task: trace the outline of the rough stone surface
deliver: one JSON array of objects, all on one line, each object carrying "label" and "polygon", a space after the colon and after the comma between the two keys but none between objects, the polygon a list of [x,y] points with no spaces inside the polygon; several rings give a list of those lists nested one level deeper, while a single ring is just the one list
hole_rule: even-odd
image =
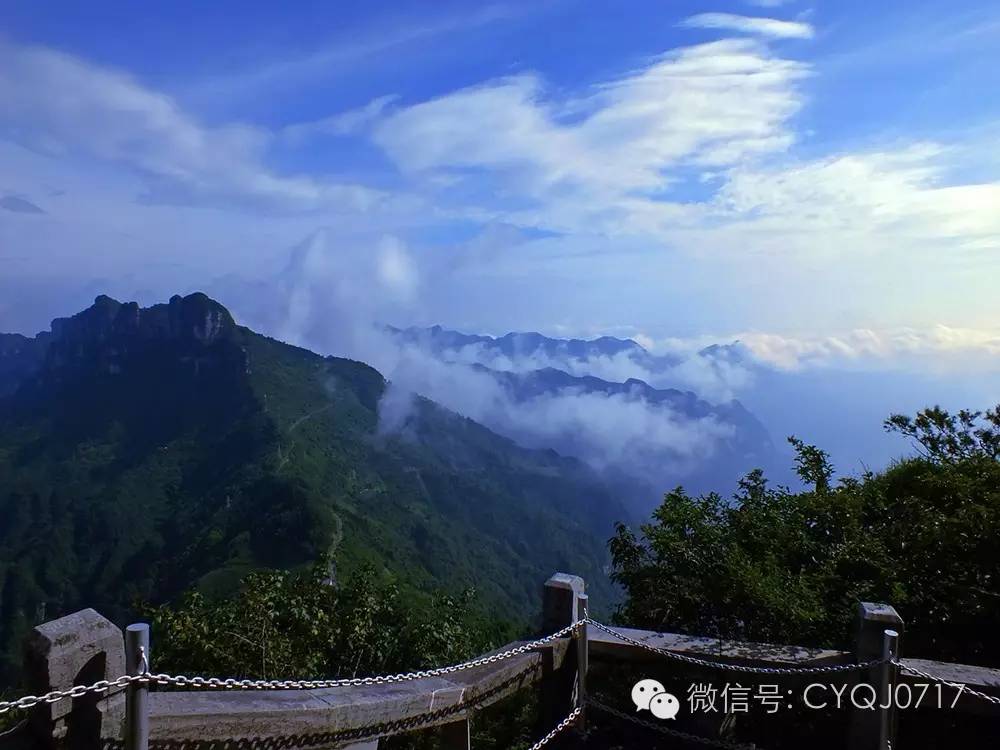
[{"label": "rough stone surface", "polygon": [[[422,717],[420,728],[464,723],[472,710],[497,702],[540,679],[544,648],[495,663],[449,675],[448,679],[437,677],[392,684],[296,691],[156,692],[150,694],[150,733],[151,749],[179,742],[196,749],[228,742],[245,742],[265,748],[287,745],[303,748],[328,748],[376,741],[379,737],[410,730],[393,724]],[[372,728],[374,736],[344,738],[344,733]],[[460,731],[448,736],[458,742]]]},{"label": "rough stone surface", "polygon": [[577,607],[577,599],[585,593],[585,584],[583,579],[578,576],[564,573],[556,573],[544,583],[543,600],[543,632],[547,634],[560,629],[574,622],[578,618]]},{"label": "rough stone surface", "polygon": [[[35,627],[25,642],[24,664],[26,685],[32,693],[39,694],[93,683],[103,679],[112,680],[125,674],[124,646],[122,632],[115,625],[92,609],[86,609]],[[65,699],[52,704],[43,704],[36,707],[31,716],[31,726],[37,737],[74,746],[85,736],[92,739],[119,736],[124,715],[124,693],[119,689],[106,697],[102,694],[93,694],[76,699]]]}]

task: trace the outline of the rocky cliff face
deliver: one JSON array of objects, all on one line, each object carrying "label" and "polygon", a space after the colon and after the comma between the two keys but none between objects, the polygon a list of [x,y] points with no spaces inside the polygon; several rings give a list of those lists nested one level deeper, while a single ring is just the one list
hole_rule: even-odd
[{"label": "rocky cliff face", "polygon": [[209,370],[246,371],[249,365],[245,350],[238,344],[235,323],[228,309],[201,293],[184,296],[175,295],[168,303],[142,308],[135,302],[122,303],[105,295],[98,296],[92,306],[71,317],[54,319],[50,331],[33,338],[5,334],[0,344],[0,395],[11,392],[25,381],[59,381],[86,374],[118,375],[129,367],[160,366],[178,367],[196,375]]}]

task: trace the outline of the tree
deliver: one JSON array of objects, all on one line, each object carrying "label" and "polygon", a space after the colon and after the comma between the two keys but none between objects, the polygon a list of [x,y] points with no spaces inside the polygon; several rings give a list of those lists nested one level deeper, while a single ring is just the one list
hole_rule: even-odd
[{"label": "tree", "polygon": [[249,574],[234,597],[213,601],[197,592],[187,593],[178,604],[143,608],[157,634],[157,669],[182,670],[245,678],[334,678],[383,673],[446,664],[487,649],[506,634],[501,626],[488,627],[476,609],[472,590],[457,596],[442,593],[423,599],[404,592],[390,580],[379,578],[372,568],[361,569],[338,588],[329,583],[329,559],[323,558],[306,572],[270,571]]},{"label": "tree", "polygon": [[813,485],[816,492],[825,492],[829,487],[829,482],[834,473],[834,469],[829,460],[829,454],[815,446],[807,444],[794,436],[788,436],[788,442],[794,447],[796,454],[795,463],[797,475],[806,483]]},{"label": "tree", "polygon": [[920,454],[932,461],[952,463],[965,460],[980,460],[995,461],[1000,459],[1000,406],[986,412],[963,410],[953,415],[937,406],[920,411],[915,418],[897,414],[892,415],[883,423],[886,431],[897,432],[909,437]]},{"label": "tree", "polygon": [[998,410],[951,414],[934,406],[911,418],[894,415],[885,424],[917,441],[921,454],[898,462],[881,473],[845,479],[831,487],[832,470],[826,453],[794,438],[799,474],[814,487],[801,493],[769,487],[760,471],[747,476],[730,502],[714,495],[690,497],[680,488],[666,494],[662,503],[638,534],[620,524],[612,541],[613,577],[627,592],[618,616],[633,626],[742,639],[850,648],[854,610],[859,600],[888,601],[898,608],[907,623],[906,651],[914,656],[993,665],[1000,664],[1000,642],[993,635],[1000,627],[1000,466],[997,449]]}]

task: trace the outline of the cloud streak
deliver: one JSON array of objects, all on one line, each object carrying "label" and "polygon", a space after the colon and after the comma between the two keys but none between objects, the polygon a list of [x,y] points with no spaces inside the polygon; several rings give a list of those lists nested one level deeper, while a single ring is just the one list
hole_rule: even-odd
[{"label": "cloud streak", "polygon": [[981,365],[993,360],[992,369],[1000,368],[995,358],[1000,357],[1000,330],[973,329],[938,325],[925,330],[906,328],[890,330],[857,329],[834,335],[797,337],[766,333],[740,334],[740,340],[759,361],[782,369],[795,370],[813,367],[860,366],[887,365],[898,366],[908,361],[920,360],[930,369],[960,367],[971,359],[979,359]]},{"label": "cloud streak", "polygon": [[274,137],[266,129],[242,124],[204,126],[179,106],[172,98],[147,88],[128,75],[49,49],[0,42],[0,98],[4,103],[3,127],[7,136],[34,149],[63,157],[90,156],[127,166],[145,178],[144,200],[152,202],[253,206],[284,210],[364,210],[372,208],[382,197],[377,191],[361,186],[277,174],[265,165],[265,154]]},{"label": "cloud streak", "polygon": [[469,187],[471,169],[479,180],[498,187],[499,208],[512,223],[561,231],[645,232],[659,223],[693,219],[703,211],[695,207],[665,200],[661,194],[671,188],[687,169],[728,167],[759,155],[783,151],[795,140],[788,122],[802,104],[795,85],[810,73],[807,65],[774,56],[766,47],[751,39],[729,39],[670,51],[643,68],[595,87],[584,97],[564,100],[551,96],[539,76],[528,74],[493,81],[395,111],[374,127],[373,138],[406,174],[416,177],[448,177],[452,189],[441,196],[446,200]]},{"label": "cloud streak", "polygon": [[680,26],[688,28],[696,28],[715,29],[782,39],[790,38],[799,39],[811,39],[814,35],[814,29],[810,24],[762,17],[751,17],[727,13],[701,13],[689,17],[681,22]]},{"label": "cloud streak", "polygon": [[323,136],[334,137],[345,137],[361,133],[383,115],[388,107],[398,99],[398,95],[385,95],[374,99],[365,105],[311,122],[293,124],[282,129],[281,137],[295,145],[299,145],[311,138]]}]

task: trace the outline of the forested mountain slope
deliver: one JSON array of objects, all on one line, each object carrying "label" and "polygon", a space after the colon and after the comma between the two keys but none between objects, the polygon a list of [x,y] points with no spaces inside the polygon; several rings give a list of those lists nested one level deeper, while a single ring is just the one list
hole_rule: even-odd
[{"label": "forested mountain slope", "polygon": [[33,339],[7,337],[0,359],[8,393],[0,398],[0,638],[8,671],[16,664],[20,636],[32,623],[88,605],[121,619],[134,599],[163,600],[195,584],[210,595],[228,593],[249,569],[300,566],[333,547],[338,573],[370,563],[415,591],[475,586],[487,606],[522,617],[536,608],[538,583],[557,568],[586,575],[596,600],[609,597],[604,542],[625,511],[581,464],[550,451],[530,451],[424,399],[395,399],[394,430],[379,429],[379,407],[388,385],[377,371],[359,362],[322,356],[272,340],[236,325],[225,307],[199,293],[144,309],[101,296],[83,313],[53,322],[52,332]]}]

